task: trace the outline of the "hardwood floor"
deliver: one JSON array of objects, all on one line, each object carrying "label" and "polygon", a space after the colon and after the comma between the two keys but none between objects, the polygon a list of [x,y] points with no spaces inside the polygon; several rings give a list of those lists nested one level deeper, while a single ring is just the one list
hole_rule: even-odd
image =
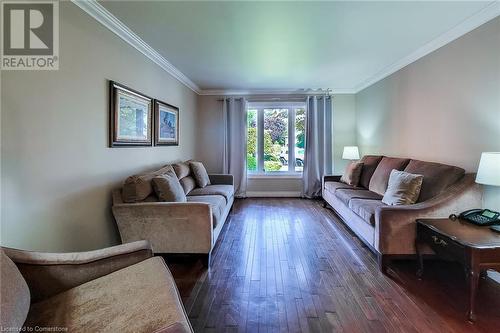
[{"label": "hardwood floor", "polygon": [[190,258],[168,260],[195,332],[400,332],[500,332],[500,285],[489,278],[481,279],[477,301],[478,318],[475,324],[466,322],[466,285],[462,267],[452,263],[434,261],[426,263],[426,272],[421,282],[415,277],[416,263],[410,260],[392,264],[389,277],[379,272],[374,255],[350,232],[331,210],[322,208],[321,202],[301,199],[245,199],[236,201],[232,212],[214,252],[210,270],[203,269],[200,262]]}]

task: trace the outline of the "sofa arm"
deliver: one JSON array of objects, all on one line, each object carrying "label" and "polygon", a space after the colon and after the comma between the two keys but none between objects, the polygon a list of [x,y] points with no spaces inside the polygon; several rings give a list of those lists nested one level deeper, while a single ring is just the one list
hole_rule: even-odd
[{"label": "sofa arm", "polygon": [[70,253],[49,253],[26,251],[8,248],[3,248],[5,253],[19,268],[29,287],[33,303],[100,277],[147,259],[153,256],[152,248],[146,240],[91,251]]},{"label": "sofa arm", "polygon": [[234,179],[233,175],[229,174],[210,174],[209,177],[211,184],[216,185],[234,185]]},{"label": "sofa arm", "polygon": [[113,205],[112,210],[123,242],[128,242],[140,239],[145,239],[151,242],[155,253],[182,253],[205,254],[210,253],[213,242],[213,228],[212,213],[210,205],[206,203],[190,202],[143,202],[139,203]]},{"label": "sofa arm", "polygon": [[375,233],[375,247],[381,254],[415,254],[416,227],[416,220],[422,218],[440,218],[447,217],[453,213],[458,213],[464,210],[480,207],[482,200],[482,192],[480,186],[475,183],[475,174],[466,174],[462,179],[437,196],[424,202],[405,206],[385,206],[379,207],[375,213],[376,228]]},{"label": "sofa arm", "polygon": [[330,181],[333,182],[339,182],[342,176],[340,175],[327,175],[323,176],[323,183]]},{"label": "sofa arm", "polygon": [[323,192],[325,189],[325,183],[328,182],[340,182],[341,176],[339,175],[324,175],[322,178],[322,182],[321,187],[322,195],[324,194]]}]

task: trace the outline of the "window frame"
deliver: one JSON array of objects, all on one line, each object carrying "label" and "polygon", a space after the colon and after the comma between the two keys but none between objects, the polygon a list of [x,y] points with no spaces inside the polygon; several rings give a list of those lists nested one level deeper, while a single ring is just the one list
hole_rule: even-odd
[{"label": "window frame", "polygon": [[[280,177],[283,178],[301,178],[304,171],[295,171],[295,150],[296,140],[295,136],[296,118],[296,109],[303,108],[307,115],[307,110],[305,101],[297,102],[279,102],[273,101],[271,102],[251,102],[247,104],[246,113],[250,110],[257,110],[257,120],[256,124],[257,132],[257,145],[256,149],[257,153],[257,171],[252,171],[247,169],[247,177],[252,178]],[[265,171],[264,166],[264,111],[270,109],[288,109],[288,171]],[[293,160],[293,164],[289,162]]]}]

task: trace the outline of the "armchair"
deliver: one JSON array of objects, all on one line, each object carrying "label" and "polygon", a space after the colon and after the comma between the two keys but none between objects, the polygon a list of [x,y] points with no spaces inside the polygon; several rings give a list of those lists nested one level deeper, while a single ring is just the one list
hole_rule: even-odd
[{"label": "armchair", "polygon": [[62,328],[72,332],[192,332],[191,328],[172,277],[162,258],[154,256],[150,245],[146,240],[93,251],[70,253],[46,253],[26,251],[2,247],[0,251],[2,277],[1,290],[2,296],[1,305],[0,326],[4,329],[20,329],[24,327],[55,328]]}]

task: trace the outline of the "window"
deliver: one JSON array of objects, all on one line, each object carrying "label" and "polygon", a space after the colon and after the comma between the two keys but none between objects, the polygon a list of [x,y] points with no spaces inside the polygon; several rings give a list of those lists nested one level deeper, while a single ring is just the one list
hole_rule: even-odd
[{"label": "window", "polygon": [[248,130],[247,139],[247,169],[249,173],[260,174],[299,173],[303,172],[304,161],[305,127],[305,103],[260,103],[250,103],[247,112],[247,126]]}]

